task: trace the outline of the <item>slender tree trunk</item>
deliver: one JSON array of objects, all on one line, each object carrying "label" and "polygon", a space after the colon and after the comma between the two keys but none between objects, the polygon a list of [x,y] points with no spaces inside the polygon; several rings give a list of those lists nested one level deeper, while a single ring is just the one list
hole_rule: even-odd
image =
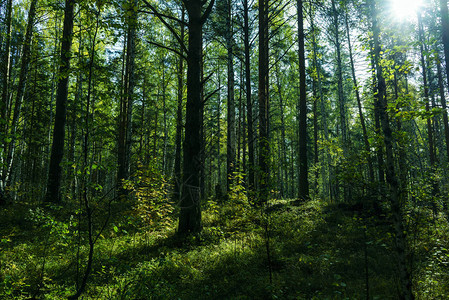
[{"label": "slender tree trunk", "polygon": [[[420,46],[420,56],[422,71],[424,90],[424,96],[425,106],[426,112],[430,113],[429,94],[429,87],[427,79],[427,72],[426,61],[424,55],[424,48],[423,43],[424,43],[422,18],[420,13],[418,13],[418,31]],[[426,118],[427,125],[427,129],[428,141],[430,164],[431,168],[435,168],[435,158],[434,141],[431,117]]]},{"label": "slender tree trunk", "polygon": [[[324,96],[322,88],[321,75],[320,66],[318,62],[318,52],[316,39],[316,35],[313,17],[311,17],[311,29],[313,34],[312,38],[313,46],[313,61],[317,76],[317,81],[320,100],[321,126],[323,128],[324,138],[325,143],[328,144],[329,138],[326,107]],[[324,159],[321,171],[321,173],[323,184],[323,198],[326,199],[330,198],[331,202],[335,198],[335,194],[333,186],[334,178],[332,166],[330,164],[331,159],[328,149],[324,154]],[[329,179],[328,176],[328,170],[329,172]]]},{"label": "slender tree trunk", "polygon": [[230,190],[230,186],[232,182],[232,178],[235,168],[236,144],[235,111],[234,86],[234,72],[233,49],[233,41],[232,18],[232,0],[227,0],[226,33],[227,62],[228,71],[227,90],[227,138],[227,192],[231,191]]},{"label": "slender tree trunk", "polygon": [[436,51],[436,57],[438,78],[440,97],[441,104],[443,111],[443,119],[444,131],[446,146],[446,157],[448,163],[449,161],[449,125],[448,118],[447,107],[444,89],[444,84],[443,80],[441,67],[440,60]]},{"label": "slender tree trunk", "polygon": [[303,0],[297,0],[298,22],[298,51],[300,82],[299,81],[300,88],[299,111],[299,184],[298,197],[300,201],[309,199],[308,165],[307,156],[307,109],[306,86],[306,77],[305,54],[305,40],[303,22]]},{"label": "slender tree trunk", "polygon": [[364,146],[367,155],[367,159],[369,174],[369,179],[372,183],[374,180],[374,172],[371,153],[371,147],[369,141],[366,127],[365,120],[362,109],[361,99],[359,90],[356,76],[352,49],[350,36],[350,32],[348,18],[348,14],[346,11],[345,18],[345,22],[347,34],[348,47],[349,51],[349,56],[350,60],[352,77],[353,81],[353,86],[355,91],[358,109],[360,121],[361,123],[363,136]]},{"label": "slender tree trunk", "polygon": [[268,22],[268,0],[259,0],[259,80],[258,84],[259,104],[259,177],[259,201],[264,202],[268,201],[269,179],[269,160],[270,156],[269,129],[269,66],[269,53]]},{"label": "slender tree trunk", "polygon": [[248,0],[243,0],[244,26],[243,30],[244,32],[244,46],[245,68],[245,80],[246,100],[247,122],[247,129],[248,151],[248,188],[251,192],[254,189],[255,185],[254,166],[255,168],[254,143],[254,133],[253,112],[251,86],[250,56],[250,48],[249,25],[249,13]]},{"label": "slender tree trunk", "polygon": [[[11,180],[11,173],[14,159],[15,151],[16,133],[25,91],[25,86],[27,81],[29,65],[31,53],[31,47],[36,11],[36,4],[37,0],[32,0],[30,5],[25,36],[22,48],[21,63],[20,68],[19,79],[15,101],[12,123],[10,125],[9,132],[10,142],[5,144],[6,160],[4,163],[3,180],[3,184],[8,184]],[[5,89],[4,94],[8,93]]]},{"label": "slender tree trunk", "polygon": [[[287,152],[286,145],[285,122],[285,118],[284,114],[285,112],[284,105],[284,101],[282,93],[282,88],[280,80],[280,73],[278,64],[275,65],[276,75],[276,82],[279,96],[279,100],[281,124],[281,142],[280,140],[281,145],[282,157],[279,163],[281,167],[281,178],[283,178],[280,183],[282,188],[281,189],[281,197],[285,197],[286,191],[288,191],[287,168]],[[285,184],[285,189],[284,187]]]},{"label": "slender tree trunk", "polygon": [[[8,104],[9,92],[9,85],[8,80],[11,60],[10,59],[11,30],[12,8],[12,0],[7,0],[6,4],[5,25],[6,29],[5,38],[5,47],[2,58],[1,62],[2,82],[2,99],[0,105],[0,112],[1,118],[5,123],[0,125],[2,129],[6,127],[6,120]],[[3,140],[0,141],[3,142]]]},{"label": "slender tree trunk", "polygon": [[62,174],[62,168],[61,164],[64,152],[65,125],[66,123],[66,109],[68,93],[68,85],[70,69],[70,64],[73,24],[73,16],[75,0],[66,0],[65,4],[63,32],[60,58],[61,62],[59,70],[59,78],[57,87],[56,102],[56,110],[53,134],[53,140],[51,152],[50,163],[45,200],[47,202],[61,202],[61,191],[60,193]]},{"label": "slender tree trunk", "polygon": [[371,0],[371,10],[373,34],[374,52],[374,59],[377,77],[378,92],[377,96],[380,104],[380,116],[386,152],[386,177],[390,192],[390,199],[394,225],[396,250],[398,258],[400,282],[400,299],[414,299],[412,291],[412,284],[410,271],[407,264],[408,259],[407,250],[407,242],[402,211],[402,195],[395,171],[395,167],[393,151],[393,136],[387,111],[386,87],[385,80],[382,73],[382,68],[380,63],[381,57],[381,46],[379,40],[380,31],[377,22],[377,15],[374,0]]},{"label": "slender tree trunk", "polygon": [[4,194],[6,178],[5,179],[6,168],[1,167],[1,166],[5,164],[5,158],[7,150],[6,136],[7,128],[8,121],[7,121],[9,103],[9,79],[8,81],[10,70],[10,53],[11,31],[12,2],[13,0],[8,0],[6,3],[5,25],[6,29],[5,38],[5,49],[2,56],[1,60],[2,84],[2,90],[0,106],[0,175],[0,205],[6,204],[6,197]]},{"label": "slender tree trunk", "polygon": [[[180,199],[181,185],[181,180],[182,176],[181,169],[182,132],[183,124],[183,119],[182,108],[184,84],[184,61],[183,57],[179,56],[178,74],[177,101],[176,128],[175,146],[176,148],[175,152],[174,175],[175,180],[174,187],[174,195],[178,201]],[[184,25],[181,25],[181,32],[180,37],[182,41],[184,41],[185,31]],[[183,7],[182,12],[182,22],[186,21],[185,20],[185,10]],[[183,53],[183,48],[180,44],[179,50],[182,55]]]},{"label": "slender tree trunk", "polygon": [[[117,181],[120,186],[122,181],[129,178],[130,166],[131,144],[132,122],[132,114],[135,80],[135,74],[134,70],[135,66],[135,55],[136,43],[135,38],[137,23],[137,0],[129,0],[128,4],[128,8],[126,12],[127,20],[127,37],[125,62],[125,68],[123,84],[123,92],[122,101],[120,107],[118,142],[118,164]],[[122,188],[118,188],[121,195],[125,195],[126,191]]]}]

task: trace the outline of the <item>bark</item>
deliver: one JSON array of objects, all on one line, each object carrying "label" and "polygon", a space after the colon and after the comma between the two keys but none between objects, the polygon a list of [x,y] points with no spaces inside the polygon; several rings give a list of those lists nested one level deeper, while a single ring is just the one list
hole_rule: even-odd
[{"label": "bark", "polygon": [[308,166],[307,155],[307,109],[306,86],[305,45],[305,41],[303,19],[303,0],[297,0],[298,22],[298,52],[300,81],[299,83],[300,87],[299,110],[299,185],[298,196],[299,200],[308,200],[309,198]]},{"label": "bark", "polygon": [[73,16],[75,0],[66,0],[65,4],[63,33],[60,58],[61,62],[59,70],[59,78],[57,86],[56,103],[56,110],[53,134],[53,140],[50,159],[50,164],[47,185],[47,189],[44,201],[47,202],[61,202],[61,194],[60,190],[61,186],[62,170],[61,164],[64,152],[64,145],[67,104],[69,75],[73,26]]}]

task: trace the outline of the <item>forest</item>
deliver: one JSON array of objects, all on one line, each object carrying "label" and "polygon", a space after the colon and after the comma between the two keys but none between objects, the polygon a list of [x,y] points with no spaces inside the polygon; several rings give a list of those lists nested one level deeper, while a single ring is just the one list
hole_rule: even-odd
[{"label": "forest", "polygon": [[449,126],[446,99],[449,94],[449,12],[446,0],[0,0],[0,299],[448,299],[449,293]]}]

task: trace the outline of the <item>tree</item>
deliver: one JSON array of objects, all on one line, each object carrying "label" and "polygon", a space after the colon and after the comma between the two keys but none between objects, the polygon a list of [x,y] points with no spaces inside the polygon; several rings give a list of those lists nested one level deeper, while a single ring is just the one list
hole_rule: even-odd
[{"label": "tree", "polygon": [[300,89],[299,108],[299,169],[300,167],[299,176],[299,185],[298,196],[299,200],[309,200],[308,164],[307,151],[307,106],[306,83],[305,49],[305,41],[303,21],[303,0],[297,0],[298,24],[298,51],[299,71],[300,75],[299,80]]},{"label": "tree", "polygon": [[258,171],[259,189],[259,201],[264,202],[268,200],[269,172],[270,149],[269,136],[269,41],[268,2],[267,0],[259,0],[259,60],[258,64],[259,68],[258,77],[259,125],[259,167]]},{"label": "tree", "polygon": [[398,257],[400,285],[400,295],[401,299],[413,299],[412,286],[410,271],[407,262],[407,247],[402,210],[402,195],[396,173],[393,152],[393,136],[387,111],[386,85],[381,64],[381,45],[379,40],[380,32],[377,21],[377,13],[375,0],[371,0],[370,6],[371,10],[373,37],[373,42],[374,66],[376,70],[377,86],[377,95],[379,106],[379,113],[384,139],[386,158],[386,178],[390,192],[390,201],[395,233],[395,244]]},{"label": "tree", "polygon": [[[125,68],[123,82],[123,94],[120,100],[119,130],[118,133],[118,165],[117,180],[118,184],[129,178],[130,159],[131,151],[132,118],[132,112],[134,96],[135,76],[134,67],[136,43],[135,39],[137,24],[137,0],[131,0],[125,3],[126,7],[125,14],[127,22],[126,47],[126,55],[124,55],[125,63]],[[120,188],[121,193],[124,194],[125,190]]]},{"label": "tree", "polygon": [[70,70],[71,48],[72,43],[73,23],[75,0],[65,0],[64,18],[63,33],[61,41],[62,42],[60,56],[61,61],[58,74],[59,74],[56,96],[56,110],[54,123],[52,144],[46,194],[44,200],[46,202],[53,202],[57,203],[61,202],[61,188],[62,168],[61,164],[64,152],[64,146],[65,130],[67,107],[68,89],[68,85]]},{"label": "tree", "polygon": [[179,217],[178,233],[185,234],[199,232],[201,229],[201,210],[200,177],[202,160],[201,159],[201,125],[203,111],[201,70],[202,60],[202,32],[203,26],[211,12],[215,0],[211,0],[203,13],[203,7],[206,3],[199,0],[194,0],[187,1],[183,1],[188,14],[188,35],[189,39],[187,53],[187,95],[186,112],[185,137],[183,147],[183,170],[182,197],[180,203],[181,209]]},{"label": "tree", "polygon": [[244,49],[245,71],[245,83],[246,101],[247,123],[248,156],[248,186],[249,190],[253,190],[255,183],[254,169],[255,165],[254,144],[254,136],[253,107],[251,85],[251,81],[250,58],[251,60],[250,51],[250,38],[249,15],[249,9],[247,0],[243,0],[243,12],[244,24],[243,28],[244,34]]}]

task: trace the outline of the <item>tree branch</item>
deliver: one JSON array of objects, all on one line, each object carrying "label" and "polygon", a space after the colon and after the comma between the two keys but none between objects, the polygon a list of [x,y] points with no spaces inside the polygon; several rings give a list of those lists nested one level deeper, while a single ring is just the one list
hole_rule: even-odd
[{"label": "tree branch", "polygon": [[[201,24],[204,24],[209,16],[212,10],[215,0],[211,0],[202,17],[201,18]],[[206,2],[205,0],[204,3]]]},{"label": "tree branch", "polygon": [[[164,14],[159,13],[160,16],[164,18],[172,20],[179,23],[180,24],[184,26],[188,26],[188,23],[185,22],[175,17]],[[155,12],[154,11],[138,10],[138,12],[150,14],[155,15],[157,16]]]},{"label": "tree branch", "polygon": [[148,43],[155,46],[171,51],[175,53],[185,60],[187,60],[186,56],[184,55],[179,51],[173,48],[166,46],[163,45],[159,43],[151,41],[147,41],[147,43]]},{"label": "tree branch", "polygon": [[173,34],[176,39],[180,44],[184,51],[184,52],[188,53],[188,51],[184,43],[184,42],[179,36],[173,27],[165,21],[164,16],[165,15],[160,14],[147,0],[143,0],[143,1],[147,7],[151,9],[153,12],[159,19],[169,30]]}]

